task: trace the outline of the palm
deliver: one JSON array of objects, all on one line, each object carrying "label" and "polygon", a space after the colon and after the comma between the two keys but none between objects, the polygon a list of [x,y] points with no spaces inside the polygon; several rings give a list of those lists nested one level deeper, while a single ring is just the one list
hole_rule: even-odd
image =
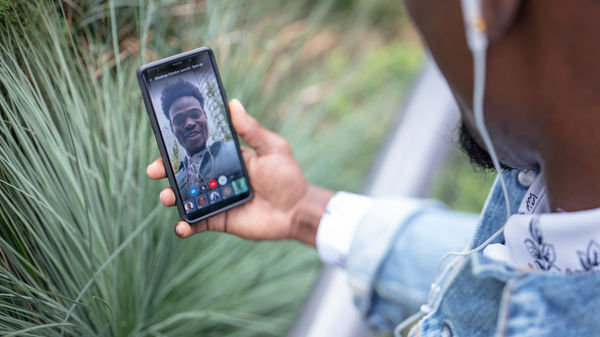
[{"label": "palm", "polygon": [[[219,216],[222,219],[215,219],[207,223],[208,229],[224,231],[248,239],[278,239],[290,237],[293,210],[301,199],[307,188],[307,184],[299,166],[288,149],[284,148],[280,151],[263,155],[259,155],[253,150],[243,148],[243,152],[254,193],[253,199],[240,207],[235,208]],[[216,225],[223,224],[224,228],[211,228]]]}]

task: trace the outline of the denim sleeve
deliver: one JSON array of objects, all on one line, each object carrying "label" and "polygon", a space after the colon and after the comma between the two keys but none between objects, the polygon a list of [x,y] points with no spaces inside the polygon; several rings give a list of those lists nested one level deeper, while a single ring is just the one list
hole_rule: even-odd
[{"label": "denim sleeve", "polygon": [[347,268],[350,284],[355,296],[355,302],[367,326],[373,331],[388,331],[412,314],[418,311],[420,306],[426,302],[430,286],[435,277],[436,267],[441,257],[447,252],[460,250],[466,246],[478,222],[478,215],[450,210],[439,202],[424,200],[409,214],[396,214],[407,199],[378,199],[360,222],[353,239],[347,261]]}]

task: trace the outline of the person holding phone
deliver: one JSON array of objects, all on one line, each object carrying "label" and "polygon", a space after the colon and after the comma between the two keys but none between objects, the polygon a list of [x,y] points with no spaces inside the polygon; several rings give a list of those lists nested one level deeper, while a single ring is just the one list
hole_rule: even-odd
[{"label": "person holding phone", "polygon": [[[175,233],[183,239],[208,230],[225,232],[252,240],[295,239],[316,247],[323,261],[346,268],[364,322],[375,330],[389,331],[416,311],[420,320],[410,331],[409,336],[596,336],[600,330],[597,314],[600,307],[600,178],[600,132],[600,45],[597,41],[600,30],[600,2],[596,0],[562,1],[480,0],[482,15],[473,27],[489,39],[486,70],[487,76],[484,105],[486,125],[504,170],[499,173],[504,178],[509,204],[505,204],[503,185],[495,184],[480,217],[452,211],[430,201],[409,198],[377,199],[323,189],[307,182],[285,139],[263,127],[245,111],[240,102],[233,100],[229,104],[234,127],[250,148],[241,148],[255,192],[252,201],[192,225],[180,220],[175,225]],[[464,125],[460,129],[463,147],[474,163],[489,167],[492,161],[475,120],[473,108],[473,59],[465,37],[464,6],[458,1],[436,0],[404,0],[410,15],[449,84],[460,108]],[[470,249],[483,245],[485,249],[453,258],[437,274],[434,267],[446,252],[460,249],[468,240]],[[159,159],[147,167],[149,178],[162,179],[167,176],[163,162]],[[168,188],[161,192],[160,199],[166,206],[175,206],[175,194]]]}]

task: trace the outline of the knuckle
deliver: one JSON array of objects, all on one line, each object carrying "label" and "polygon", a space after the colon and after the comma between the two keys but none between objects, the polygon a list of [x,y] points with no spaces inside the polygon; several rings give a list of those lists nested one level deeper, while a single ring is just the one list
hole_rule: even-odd
[{"label": "knuckle", "polygon": [[274,139],[274,145],[276,149],[280,152],[285,153],[291,153],[292,151],[290,143],[283,137],[279,135],[277,135]]},{"label": "knuckle", "polygon": [[211,218],[210,218],[206,220],[206,229],[209,231],[214,231],[214,225],[212,220],[211,222]]},{"label": "knuckle", "polygon": [[199,223],[195,224],[192,228],[193,228],[193,232],[194,234],[198,234],[204,232],[208,229],[208,224],[207,220],[204,220]]},{"label": "knuckle", "polygon": [[208,219],[207,220],[207,224],[208,230],[213,231],[219,232],[223,232],[223,225],[217,221],[217,218],[219,217],[213,217]]}]

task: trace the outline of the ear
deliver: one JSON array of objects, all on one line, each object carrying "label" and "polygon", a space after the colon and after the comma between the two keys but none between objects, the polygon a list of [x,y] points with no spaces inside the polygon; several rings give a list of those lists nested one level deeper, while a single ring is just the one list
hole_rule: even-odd
[{"label": "ear", "polygon": [[483,0],[482,5],[483,15],[486,22],[489,40],[494,41],[500,39],[511,28],[519,14],[521,8],[523,4],[523,0]]}]

